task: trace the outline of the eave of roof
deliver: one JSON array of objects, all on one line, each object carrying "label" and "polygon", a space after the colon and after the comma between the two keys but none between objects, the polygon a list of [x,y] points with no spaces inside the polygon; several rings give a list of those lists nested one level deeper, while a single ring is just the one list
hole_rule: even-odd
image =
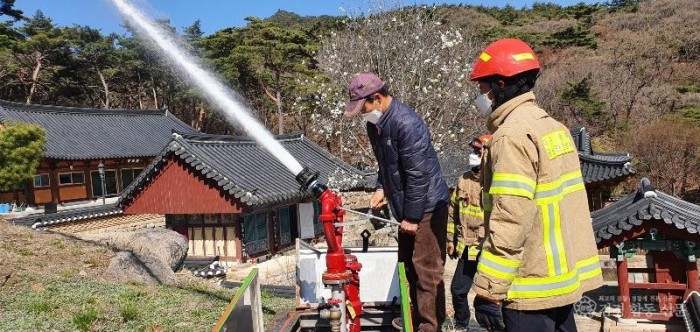
[{"label": "eave of roof", "polygon": [[590,135],[585,128],[575,128],[570,130],[576,146],[581,164],[582,172],[585,183],[590,184],[595,184],[606,183],[615,180],[620,180],[625,177],[636,174],[636,170],[630,165],[632,159],[628,153],[609,153],[593,152],[592,145],[590,139]]},{"label": "eave of roof", "polygon": [[10,219],[7,220],[8,222],[21,225],[30,226],[33,228],[39,228],[53,225],[97,218],[103,217],[120,215],[123,213],[122,209],[114,204],[102,205],[94,207],[90,207],[65,210],[50,214],[33,214],[28,216]]},{"label": "eave of roof", "polygon": [[667,194],[652,189],[647,178],[643,178],[640,190],[604,208],[591,213],[593,229],[597,243],[611,239],[647,222],[662,222],[667,225],[671,225],[679,230],[683,230],[692,235],[697,235],[700,227],[700,207]]}]

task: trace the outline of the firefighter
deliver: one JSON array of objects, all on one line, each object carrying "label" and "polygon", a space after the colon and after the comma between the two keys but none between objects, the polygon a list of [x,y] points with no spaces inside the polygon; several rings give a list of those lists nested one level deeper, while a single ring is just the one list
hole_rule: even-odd
[{"label": "firefighter", "polygon": [[483,212],[481,201],[481,189],[480,176],[481,156],[483,149],[490,139],[490,134],[485,134],[473,139],[470,144],[472,152],[469,156],[469,164],[470,170],[458,178],[450,200],[447,230],[448,238],[447,254],[453,259],[459,259],[450,286],[454,311],[455,331],[466,331],[470,318],[469,304],[467,296],[472,285],[477,265],[477,257],[484,237]]},{"label": "firefighter", "polygon": [[582,297],[582,293],[600,287],[603,281],[577,151],[568,129],[539,107],[532,91],[541,67],[537,56],[527,44],[517,39],[501,39],[487,46],[475,62],[470,79],[478,83],[480,92],[475,101],[475,107],[487,118],[487,126],[493,136],[484,153],[482,164],[483,204],[485,215],[486,237],[480,255],[473,287],[477,295],[474,304],[476,320],[484,327],[491,330],[522,331],[576,331],[572,305]]}]

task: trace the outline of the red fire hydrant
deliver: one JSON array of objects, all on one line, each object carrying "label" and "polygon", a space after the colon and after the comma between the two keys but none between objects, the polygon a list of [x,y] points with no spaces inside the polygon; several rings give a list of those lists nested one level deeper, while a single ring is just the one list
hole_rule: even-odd
[{"label": "red fire hydrant", "polygon": [[[356,256],[344,252],[342,245],[343,226],[336,226],[342,224],[345,212],[341,210],[342,204],[341,198],[317,180],[318,174],[310,172],[307,167],[297,177],[297,181],[306,189],[310,191],[321,202],[321,212],[318,220],[323,223],[323,229],[328,248],[326,258],[326,270],[322,276],[323,283],[333,289],[333,298],[328,301],[339,310],[343,305],[346,313],[344,322],[348,332],[361,332],[360,318],[362,313],[362,305],[359,294],[360,281],[359,274],[362,266],[358,261]],[[331,316],[332,332],[340,327],[334,325],[334,316]]]}]

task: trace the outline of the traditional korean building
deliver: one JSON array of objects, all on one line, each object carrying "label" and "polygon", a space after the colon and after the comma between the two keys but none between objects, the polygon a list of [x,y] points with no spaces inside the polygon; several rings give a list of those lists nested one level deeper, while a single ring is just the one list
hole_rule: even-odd
[{"label": "traditional korean building", "polygon": [[[295,238],[313,238],[322,233],[321,225],[317,222],[318,206],[309,194],[302,190],[289,170],[253,140],[241,137],[205,135],[175,135],[144,171],[121,195],[118,205],[127,214],[162,214],[166,216],[166,226],[182,234],[189,240],[188,259],[210,259],[218,256],[220,262],[228,264],[259,259],[292,247]],[[320,179],[334,189],[364,191],[367,184],[364,173],[338,159],[309,140],[302,133],[276,137],[278,141],[301,163],[320,173]]]},{"label": "traditional korean building", "polygon": [[[45,130],[47,141],[41,163],[32,179],[21,188],[17,204],[26,203],[33,206],[40,206],[49,203],[60,203],[92,200],[102,197],[103,193],[98,166],[101,162],[104,166],[105,184],[104,194],[108,197],[119,195],[133,180],[170,139],[173,131],[188,134],[198,132],[165,110],[130,110],[78,108],[27,104],[0,101],[0,126],[6,121],[21,121],[39,125]],[[0,193],[0,203],[12,202],[14,198],[12,192]]]},{"label": "traditional korean building", "polygon": [[595,151],[592,149],[590,133],[587,132],[585,128],[577,128],[570,130],[578,151],[582,173],[589,201],[589,209],[593,211],[603,208],[610,197],[610,191],[628,177],[636,174],[636,170],[631,166],[632,157],[627,153],[604,153]]},{"label": "traditional korean building", "polygon": [[[700,207],[667,194],[655,190],[645,177],[638,191],[620,200],[592,213],[594,234],[599,249],[609,248],[611,258],[615,260],[617,265],[617,276],[622,307],[622,317],[658,320],[667,320],[678,316],[678,310],[682,301],[693,291],[700,291],[698,281],[697,258],[700,254]],[[637,293],[650,290],[656,292],[658,299],[658,305],[654,306],[657,311],[652,313],[646,308],[633,308],[630,299]],[[629,267],[628,262],[633,255],[646,254],[647,267]],[[630,274],[644,275],[648,281],[640,280],[630,281]]]}]

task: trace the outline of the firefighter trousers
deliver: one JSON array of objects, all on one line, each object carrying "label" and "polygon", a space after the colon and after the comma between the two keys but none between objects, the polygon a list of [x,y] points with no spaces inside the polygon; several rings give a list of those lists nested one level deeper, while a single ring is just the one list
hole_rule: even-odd
[{"label": "firefighter trousers", "polygon": [[468,254],[466,249],[463,254],[459,259],[452,280],[450,287],[454,312],[455,326],[462,328],[469,326],[470,312],[468,300],[468,294],[471,288],[477,268],[478,262],[477,260],[467,260]]},{"label": "firefighter trousers", "polygon": [[574,312],[573,305],[566,305],[566,306],[549,309],[537,310],[527,311],[529,310],[514,310],[505,308],[502,310],[504,322],[506,327],[506,332],[576,332],[577,330],[574,318]]}]

